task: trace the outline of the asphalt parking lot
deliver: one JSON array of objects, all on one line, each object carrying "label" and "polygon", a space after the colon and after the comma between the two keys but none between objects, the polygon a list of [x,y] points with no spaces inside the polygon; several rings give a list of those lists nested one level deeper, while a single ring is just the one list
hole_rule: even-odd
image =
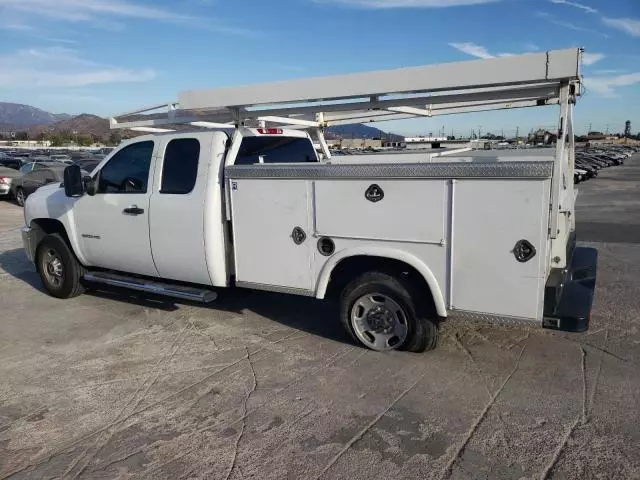
[{"label": "asphalt parking lot", "polygon": [[116,292],[95,292],[64,302],[44,294],[36,273],[23,254],[18,230],[23,221],[21,208],[0,200],[0,478],[139,478],[172,479],[202,478],[409,479],[638,479],[640,474],[640,154],[620,166],[607,169],[581,186],[577,212],[579,240],[600,251],[597,295],[591,329],[585,335],[455,322],[444,323],[438,350],[426,354],[374,353],[350,344],[327,306],[309,299],[254,292],[225,292],[215,304],[205,307],[139,298]]}]

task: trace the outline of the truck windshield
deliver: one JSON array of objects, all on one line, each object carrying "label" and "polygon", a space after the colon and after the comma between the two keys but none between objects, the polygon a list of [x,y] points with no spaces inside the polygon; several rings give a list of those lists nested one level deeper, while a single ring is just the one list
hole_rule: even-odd
[{"label": "truck windshield", "polygon": [[308,138],[281,137],[271,136],[262,136],[258,137],[245,137],[242,142],[234,165],[248,165],[260,163],[286,163],[317,162],[317,156],[312,143]]}]

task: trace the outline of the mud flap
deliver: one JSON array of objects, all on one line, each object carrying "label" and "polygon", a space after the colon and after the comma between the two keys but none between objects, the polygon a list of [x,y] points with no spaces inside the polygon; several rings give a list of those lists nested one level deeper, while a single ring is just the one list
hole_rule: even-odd
[{"label": "mud flap", "polygon": [[543,327],[549,329],[572,332],[583,332],[588,330],[596,282],[598,253],[594,248],[576,247],[573,251],[570,265],[568,269],[550,275],[545,292],[545,301]]}]

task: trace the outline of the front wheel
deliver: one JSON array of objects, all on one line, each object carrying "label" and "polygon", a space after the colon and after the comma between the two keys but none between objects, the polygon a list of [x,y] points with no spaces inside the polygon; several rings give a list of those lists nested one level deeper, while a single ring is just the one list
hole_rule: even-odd
[{"label": "front wheel", "polygon": [[437,342],[438,330],[436,323],[430,319],[426,318],[410,293],[411,290],[404,280],[381,272],[368,272],[348,284],[342,292],[340,306],[341,321],[354,339],[365,346],[375,351],[405,350],[416,352],[421,352],[435,348]]},{"label": "front wheel", "polygon": [[44,237],[38,246],[36,253],[36,267],[46,290],[53,296],[59,298],[71,298],[79,295],[85,291],[81,283],[81,279],[85,272],[84,267],[79,263],[74,254],[63,238],[58,234],[51,234]]}]

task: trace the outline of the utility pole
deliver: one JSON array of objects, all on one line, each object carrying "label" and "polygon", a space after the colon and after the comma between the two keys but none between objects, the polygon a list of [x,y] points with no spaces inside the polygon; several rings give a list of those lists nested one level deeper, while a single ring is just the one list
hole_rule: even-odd
[{"label": "utility pole", "polygon": [[482,125],[479,125],[478,128],[478,139],[481,139],[482,137],[481,133]]},{"label": "utility pole", "polygon": [[587,134],[591,132],[592,130],[592,125],[593,124],[589,123],[588,130]]},{"label": "utility pole", "polygon": [[519,134],[519,126],[517,126],[516,129],[516,133],[515,138],[516,136],[516,141],[518,140]]}]

